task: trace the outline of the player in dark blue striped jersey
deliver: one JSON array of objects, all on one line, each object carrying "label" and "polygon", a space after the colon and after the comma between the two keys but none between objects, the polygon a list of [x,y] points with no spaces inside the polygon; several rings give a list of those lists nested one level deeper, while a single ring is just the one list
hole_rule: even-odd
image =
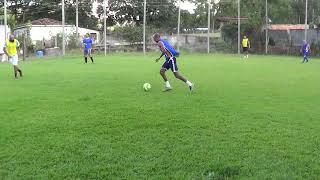
[{"label": "player in dark blue striped jersey", "polygon": [[160,71],[160,74],[165,82],[165,91],[173,90],[172,89],[172,88],[165,73],[167,70],[171,69],[171,70],[176,78],[179,79],[184,82],[188,85],[190,91],[194,90],[193,89],[193,84],[183,76],[180,74],[178,69],[176,57],[180,56],[179,55],[179,52],[174,49],[170,44],[169,42],[163,39],[162,40],[160,36],[158,33],[153,36],[154,41],[158,44],[158,45],[162,54],[156,61],[157,63],[164,55],[166,60],[162,67]]}]

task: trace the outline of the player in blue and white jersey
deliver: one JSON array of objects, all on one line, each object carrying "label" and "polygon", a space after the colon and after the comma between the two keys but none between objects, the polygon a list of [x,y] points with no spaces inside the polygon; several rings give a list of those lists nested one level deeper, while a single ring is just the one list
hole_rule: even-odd
[{"label": "player in blue and white jersey", "polygon": [[307,42],[307,41],[304,40],[303,43],[302,48],[303,58],[303,62],[301,63],[309,62],[308,55],[309,57],[310,50],[310,46]]},{"label": "player in blue and white jersey", "polygon": [[174,47],[167,41],[163,39],[162,40],[160,36],[157,32],[153,37],[154,40],[158,45],[162,54],[156,61],[157,63],[164,55],[165,57],[165,61],[161,68],[160,73],[160,74],[165,82],[165,91],[173,90],[165,74],[167,70],[171,69],[171,70],[176,78],[179,79],[184,82],[188,85],[190,91],[194,90],[193,89],[193,84],[183,76],[179,73],[179,70],[177,64],[177,57],[178,57],[180,53],[174,49]]},{"label": "player in blue and white jersey", "polygon": [[92,55],[92,53],[93,39],[88,35],[90,34],[86,34],[83,40],[83,49],[84,53],[85,63],[87,63],[87,60],[89,56],[92,62],[93,64],[94,62]]}]

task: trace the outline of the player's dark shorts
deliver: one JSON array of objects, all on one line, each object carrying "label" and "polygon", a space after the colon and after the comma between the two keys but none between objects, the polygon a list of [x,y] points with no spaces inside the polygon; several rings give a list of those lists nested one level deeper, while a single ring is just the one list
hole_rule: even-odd
[{"label": "player's dark shorts", "polygon": [[90,49],[84,49],[84,55],[91,55],[92,50]]},{"label": "player's dark shorts", "polygon": [[243,52],[248,52],[248,47],[243,47]]},{"label": "player's dark shorts", "polygon": [[162,68],[167,70],[171,69],[173,73],[174,72],[178,72],[178,68],[176,60],[176,57],[173,57],[172,60],[169,58],[167,58],[165,62],[162,67]]}]

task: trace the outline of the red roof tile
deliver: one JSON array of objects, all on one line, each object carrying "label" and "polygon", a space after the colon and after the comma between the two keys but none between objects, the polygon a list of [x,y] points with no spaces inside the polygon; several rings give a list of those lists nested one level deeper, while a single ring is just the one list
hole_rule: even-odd
[{"label": "red roof tile", "polygon": [[[270,25],[268,29],[273,30],[303,30],[305,29],[305,25],[303,24],[295,24],[297,25],[291,24],[272,24],[274,25]],[[307,29],[309,29],[309,26],[307,26]]]},{"label": "red roof tile", "polygon": [[35,20],[31,22],[33,26],[34,25],[62,25],[62,22],[60,21],[48,18],[45,18],[41,19]]}]

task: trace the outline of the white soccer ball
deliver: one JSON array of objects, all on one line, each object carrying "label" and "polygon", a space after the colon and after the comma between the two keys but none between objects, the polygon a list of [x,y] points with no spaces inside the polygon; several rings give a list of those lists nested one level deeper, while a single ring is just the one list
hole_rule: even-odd
[{"label": "white soccer ball", "polygon": [[143,86],[143,88],[145,91],[149,91],[151,88],[151,84],[147,83],[146,82]]}]

